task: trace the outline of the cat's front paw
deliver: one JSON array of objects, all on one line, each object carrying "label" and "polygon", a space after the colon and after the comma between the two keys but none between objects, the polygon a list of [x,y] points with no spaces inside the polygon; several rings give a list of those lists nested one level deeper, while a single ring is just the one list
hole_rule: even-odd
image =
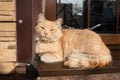
[{"label": "cat's front paw", "polygon": [[56,57],[55,53],[45,53],[41,55],[41,61],[47,63],[62,62],[63,61],[63,57],[59,55],[57,56]]},{"label": "cat's front paw", "polygon": [[68,60],[69,61],[65,61],[64,64],[64,65],[69,67],[72,68],[78,68],[78,66],[79,68],[78,63],[74,63]]},{"label": "cat's front paw", "polygon": [[83,62],[75,60],[68,60],[64,62],[64,65],[69,67],[72,68],[77,68],[86,69],[87,68],[89,64],[87,62]]},{"label": "cat's front paw", "polygon": [[47,63],[49,63],[48,56],[46,55],[41,55],[41,58],[40,58],[42,62]]}]

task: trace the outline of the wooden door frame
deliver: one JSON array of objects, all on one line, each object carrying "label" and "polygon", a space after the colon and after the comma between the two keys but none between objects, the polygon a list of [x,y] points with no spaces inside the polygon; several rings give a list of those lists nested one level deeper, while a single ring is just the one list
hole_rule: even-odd
[{"label": "wooden door frame", "polygon": [[17,19],[17,23],[16,21],[17,25],[16,24],[17,28],[17,32],[16,30],[17,34],[17,61],[20,62],[28,62],[32,61],[32,56],[33,50],[32,43],[33,41],[32,36],[33,34],[33,30],[32,25],[33,27],[32,18],[32,0],[16,0],[16,8],[17,12],[16,10],[17,14],[16,13],[17,17],[16,15]]},{"label": "wooden door frame", "polygon": [[36,25],[37,21],[38,15],[42,10],[41,11],[42,5],[41,6],[42,2],[41,0],[16,0],[16,8],[17,12],[16,10],[17,15],[16,13],[17,20],[16,24],[17,28],[16,27],[17,39],[17,62],[24,63],[31,63],[29,62],[33,61],[35,51],[34,48],[35,50],[34,44],[35,40],[34,42],[34,26]]}]

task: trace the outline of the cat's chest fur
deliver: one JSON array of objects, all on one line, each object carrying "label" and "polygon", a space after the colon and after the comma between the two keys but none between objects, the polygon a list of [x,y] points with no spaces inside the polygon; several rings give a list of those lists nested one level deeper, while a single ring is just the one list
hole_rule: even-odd
[{"label": "cat's chest fur", "polygon": [[48,42],[48,43],[39,41],[36,43],[37,49],[35,50],[39,53],[55,53],[61,51],[62,51],[61,44],[62,43],[58,40],[58,41],[52,42]]}]

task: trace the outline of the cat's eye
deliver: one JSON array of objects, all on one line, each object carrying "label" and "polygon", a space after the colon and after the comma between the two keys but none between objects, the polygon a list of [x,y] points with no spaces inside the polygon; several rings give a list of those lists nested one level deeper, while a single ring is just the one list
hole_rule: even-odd
[{"label": "cat's eye", "polygon": [[49,30],[52,31],[54,31],[54,29]]},{"label": "cat's eye", "polygon": [[46,28],[42,27],[40,28],[44,29]]}]

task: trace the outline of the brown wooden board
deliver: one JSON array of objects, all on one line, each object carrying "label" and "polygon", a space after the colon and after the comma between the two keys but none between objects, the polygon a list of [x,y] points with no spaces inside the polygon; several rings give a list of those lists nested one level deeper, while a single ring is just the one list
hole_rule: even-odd
[{"label": "brown wooden board", "polygon": [[53,63],[49,64],[40,62],[38,62],[37,69],[39,73],[39,76],[61,76],[76,75],[82,75],[95,74],[99,74],[112,73],[116,73],[120,72],[120,61],[114,61],[112,65],[113,66],[110,66],[102,68],[98,68],[86,70],[78,69],[80,68],[76,69],[69,68],[63,65],[63,63]]},{"label": "brown wooden board", "polygon": [[0,0],[0,21],[16,21],[16,5],[15,4],[16,0]]},{"label": "brown wooden board", "polygon": [[15,32],[16,30],[16,23],[6,22],[0,22],[0,32]]},{"label": "brown wooden board", "polygon": [[46,6],[45,11],[45,15],[48,20],[56,20],[56,0],[46,0],[45,8]]},{"label": "brown wooden board", "polygon": [[32,43],[33,42],[32,35],[33,35],[32,32],[33,32],[32,29],[33,31],[32,26],[33,26],[32,19],[32,15],[33,17],[32,12],[33,7],[32,6],[32,1],[34,0],[17,0],[16,4],[17,6],[17,61],[20,62],[31,62],[32,60],[32,56],[33,52]]},{"label": "brown wooden board", "polygon": [[106,45],[120,45],[120,34],[100,34],[101,37],[103,41]]},{"label": "brown wooden board", "polygon": [[[12,61],[16,62],[16,50],[14,49],[0,49],[0,63],[3,62],[14,62]],[[8,67],[7,65],[6,67]]]},{"label": "brown wooden board", "polygon": [[[0,74],[8,74],[16,72],[15,71],[15,62],[0,62]],[[8,66],[9,66],[9,67],[8,68]]]}]

